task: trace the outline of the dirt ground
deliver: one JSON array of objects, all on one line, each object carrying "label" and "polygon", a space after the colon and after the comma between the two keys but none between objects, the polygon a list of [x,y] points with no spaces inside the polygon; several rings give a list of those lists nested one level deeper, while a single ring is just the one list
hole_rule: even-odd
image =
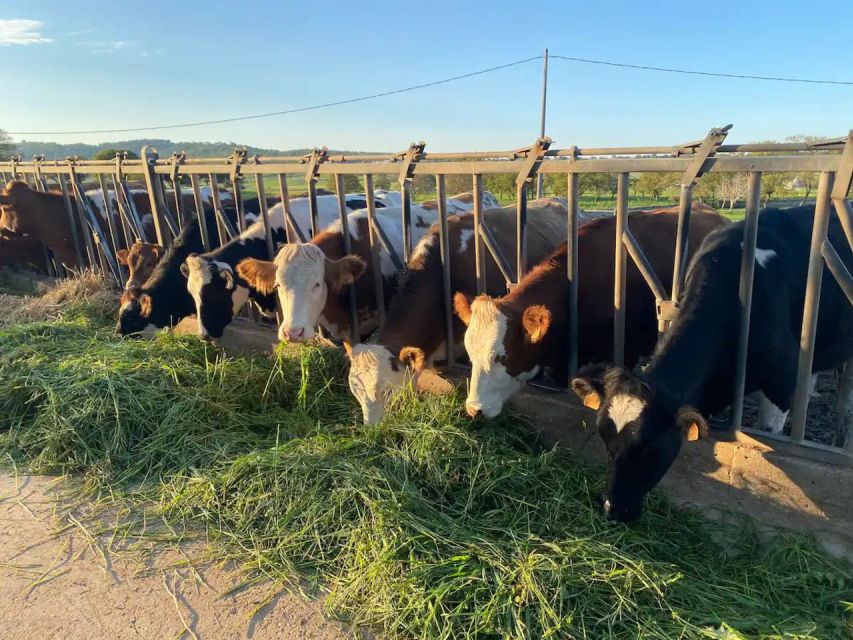
[{"label": "dirt ground", "polygon": [[305,640],[337,640],[362,637],[323,616],[321,603],[283,592],[255,614],[251,614],[270,597],[270,585],[243,590],[234,595],[222,596],[244,580],[238,571],[202,563],[175,567],[182,559],[182,551],[192,556],[193,548],[175,549],[154,558],[141,559],[137,552],[102,553],[92,546],[83,530],[75,526],[66,529],[54,514],[58,498],[49,488],[53,478],[18,476],[0,472],[0,638],[61,639],[65,640],[191,638],[198,640],[235,638]]}]

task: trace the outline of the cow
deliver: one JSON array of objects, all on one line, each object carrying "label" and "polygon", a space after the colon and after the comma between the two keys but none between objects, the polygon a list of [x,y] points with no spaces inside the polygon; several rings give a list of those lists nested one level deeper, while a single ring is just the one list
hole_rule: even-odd
[{"label": "cow", "polygon": [[0,236],[0,266],[11,266],[26,265],[32,267],[41,272],[45,272],[45,248],[38,239],[24,236],[14,237],[8,237]]},{"label": "cow", "polygon": [[[568,384],[568,353],[566,347],[568,325],[567,246],[564,242],[557,250],[529,272],[512,292],[501,298],[480,296],[472,302],[468,293],[460,292],[454,298],[455,311],[466,326],[464,342],[472,366],[466,409],[471,418],[481,415],[491,419],[500,413],[505,402],[529,380],[545,371],[560,385]],[[612,353],[615,217],[591,220],[579,229],[577,244],[578,270],[578,363],[607,361]],[[630,366],[653,350],[658,334],[655,298],[633,261],[628,262],[626,280],[626,323],[625,362]],[[662,282],[671,282],[678,214],[674,208],[630,213],[627,218],[629,227]],[[689,231],[688,254],[692,255],[709,232],[728,223],[719,214],[693,213]]]},{"label": "cow", "polygon": [[[608,451],[609,460],[606,489],[601,501],[606,515],[618,521],[632,521],[641,515],[645,495],[660,481],[679,454],[683,440],[694,441],[707,434],[706,417],[725,408],[731,402],[739,331],[739,282],[745,222],[712,232],[690,264],[675,317],[646,369],[638,376],[624,369],[583,373],[572,382],[573,389],[586,405],[597,410],[597,429]],[[786,209],[766,209],[759,214],[754,281],[745,384],[745,393],[761,391],[782,418],[790,407],[795,386],[814,211],[813,205]],[[853,358],[853,308],[834,278],[827,273],[822,278],[813,366],[815,372],[834,368]],[[853,270],[853,256],[839,221],[833,218],[829,225],[829,237],[847,268]],[[839,418],[849,426],[853,419],[853,386],[850,382],[852,362],[845,367],[847,383],[838,400]]]},{"label": "cow", "polygon": [[[239,236],[216,250],[200,255],[190,255],[180,269],[187,280],[186,285],[195,302],[200,337],[208,339],[218,339],[236,314],[250,298],[262,314],[272,316],[275,310],[275,295],[261,293],[250,286],[236,271],[237,265],[247,258],[268,258],[263,222],[258,221]],[[339,208],[337,196],[320,194],[317,198],[318,221],[321,229],[339,220]],[[275,248],[286,241],[284,209],[279,203],[269,211],[270,227]],[[304,235],[309,235],[310,225],[308,198],[290,200],[290,208],[297,226]],[[348,203],[346,211],[351,211]]]},{"label": "cow", "polygon": [[[345,345],[351,361],[349,376],[350,389],[361,405],[364,422],[371,425],[384,417],[387,401],[393,392],[404,386],[408,377],[417,377],[424,368],[440,360],[445,354],[442,265],[438,226],[434,225],[416,246],[407,266],[408,275],[388,310],[385,324],[372,343]],[[535,262],[548,255],[566,235],[566,208],[555,198],[529,201],[528,206],[528,257]],[[450,272],[453,290],[476,294],[474,227],[473,213],[448,216]],[[483,215],[484,222],[504,256],[512,256],[515,250],[516,228],[515,206],[487,209]],[[505,278],[490,255],[486,260],[486,291],[494,295],[506,290]],[[454,324],[455,352],[462,354],[461,343],[464,327],[456,318]]]},{"label": "cow", "polygon": [[[351,321],[349,311],[347,285],[355,283],[361,337],[366,337],[375,329],[378,316],[367,212],[363,209],[349,216],[348,227],[352,242],[352,254],[345,255],[343,249],[343,232],[338,221],[308,243],[287,245],[280,250],[274,261],[247,259],[238,266],[239,275],[256,290],[270,295],[277,288],[282,314],[279,337],[282,341],[296,342],[311,339],[318,324],[326,328],[333,338],[342,339],[351,337]],[[398,256],[402,253],[403,229],[400,206],[377,210],[377,221]],[[412,239],[416,243],[437,218],[438,202],[432,201],[412,206]],[[383,249],[381,256],[384,295],[388,301],[396,288],[395,267],[389,255]],[[448,214],[470,210],[472,200],[468,193],[446,199]],[[492,202],[492,194],[484,194],[484,201]]]}]

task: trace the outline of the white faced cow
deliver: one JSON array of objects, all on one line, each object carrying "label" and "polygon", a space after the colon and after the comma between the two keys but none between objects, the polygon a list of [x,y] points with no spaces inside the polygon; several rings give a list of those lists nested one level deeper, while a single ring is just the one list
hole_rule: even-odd
[{"label": "white faced cow", "polygon": [[[434,226],[419,242],[409,262],[407,280],[398,292],[387,315],[385,325],[376,338],[375,343],[355,345],[348,349],[351,360],[349,379],[350,388],[362,407],[364,421],[369,424],[377,422],[384,416],[389,397],[426,366],[445,355],[442,272],[438,227]],[[534,262],[549,254],[566,234],[566,208],[555,199],[532,200],[528,205],[528,256]],[[474,233],[473,213],[448,217],[448,230],[452,289],[472,294],[476,293]],[[504,256],[512,256],[515,248],[516,228],[515,206],[490,209],[484,212],[484,221]],[[486,259],[486,290],[494,295],[506,290],[506,282],[490,254]],[[464,328],[457,320],[454,330],[456,352],[461,352],[460,343]]]},{"label": "white faced cow", "polygon": [[[720,411],[731,402],[739,325],[738,296],[744,222],[738,223],[710,234],[690,265],[678,312],[647,368],[638,376],[618,368],[604,375],[583,375],[573,381],[573,388],[587,406],[597,409],[597,428],[610,454],[606,489],[602,504],[609,517],[625,522],[641,515],[645,495],[658,483],[675,460],[684,440],[696,440],[708,430],[704,417]],[[796,379],[809,252],[815,206],[767,210],[760,213],[745,385],[746,393],[761,391],[781,414],[790,408]],[[827,273],[822,279],[813,372],[836,368],[853,357],[853,307],[833,277]],[[853,420],[853,364],[847,363],[838,398],[838,414],[842,429],[849,429]],[[848,270],[853,268],[853,256],[840,223],[833,216],[828,235]]]},{"label": "white faced cow", "polygon": [[[481,296],[471,302],[467,292],[458,293],[454,299],[457,314],[467,326],[464,341],[472,366],[466,409],[471,416],[495,417],[500,413],[505,402],[530,379],[545,369],[558,383],[567,384],[567,352],[568,302],[566,281],[568,252],[564,242],[554,253],[529,272],[512,292],[501,298]],[[578,359],[580,363],[607,361],[612,354],[615,217],[590,220],[578,231]],[[652,352],[657,338],[657,323],[654,297],[634,263],[629,261],[626,284],[627,319],[625,362],[632,366],[640,356]],[[677,209],[629,213],[629,226],[662,282],[671,282],[677,222]],[[726,224],[726,220],[715,213],[693,213],[690,227],[688,253],[695,251],[709,231]]]},{"label": "white faced cow", "polygon": [[[339,223],[334,224],[307,244],[282,246],[274,262],[252,259],[244,261],[238,268],[239,275],[258,291],[269,294],[277,290],[283,317],[278,335],[281,340],[302,341],[313,338],[317,324],[324,326],[336,339],[351,338],[351,330],[347,286],[357,281],[356,294],[360,319],[359,326],[362,337],[376,329],[377,308],[371,259],[368,219],[366,209],[350,215],[348,224],[353,253],[344,256],[342,231]],[[377,221],[397,255],[401,255],[403,242],[402,208],[388,207],[377,211]],[[430,202],[412,206],[412,239],[418,241],[437,218],[437,203]],[[396,288],[394,264],[384,248],[381,252],[381,264],[386,300],[390,298]],[[448,214],[470,210],[473,201],[469,194],[461,194],[447,199]],[[491,194],[484,195],[484,201],[492,202]],[[366,270],[366,277],[359,279]]]}]

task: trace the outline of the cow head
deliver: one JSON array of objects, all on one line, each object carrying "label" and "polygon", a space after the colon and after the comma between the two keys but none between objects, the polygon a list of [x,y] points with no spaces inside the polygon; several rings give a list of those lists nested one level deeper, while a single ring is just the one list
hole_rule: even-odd
[{"label": "cow head", "polygon": [[667,402],[641,378],[619,368],[604,372],[602,368],[583,368],[572,382],[572,388],[586,406],[597,411],[597,428],[608,452],[608,469],[606,489],[602,499],[603,510],[611,518],[625,523],[641,516],[644,497],[661,479],[677,457],[684,440],[693,441],[707,435],[707,422],[696,409]]},{"label": "cow head", "polygon": [[162,256],[162,248],[158,245],[137,241],[128,249],[121,249],[116,252],[116,256],[119,262],[127,266],[129,273],[125,286],[126,290],[140,286],[148,279]]},{"label": "cow head", "polygon": [[150,295],[140,292],[138,288],[123,291],[120,301],[119,317],[117,322],[116,333],[122,335],[129,335],[143,331],[151,322],[153,310],[153,301]]},{"label": "cow head", "polygon": [[540,371],[542,341],[549,328],[551,316],[549,311],[540,304],[519,309],[483,295],[476,298],[472,303],[463,293],[457,293],[454,299],[455,312],[467,327],[464,338],[465,347],[472,365],[472,370],[466,402],[466,409],[471,418],[481,414],[489,419],[495,417],[501,412],[504,402]]},{"label": "cow head", "polygon": [[225,328],[248,299],[248,289],[238,284],[231,266],[226,263],[209,259],[192,253],[181,267],[181,272],[187,279],[187,289],[195,303],[200,337],[207,339],[217,339],[222,337]]},{"label": "cow head", "polygon": [[27,198],[32,194],[32,190],[25,182],[14,180],[8,182],[0,194],[0,228],[19,234],[32,232],[28,225],[27,215],[23,212],[27,209]]},{"label": "cow head", "polygon": [[415,385],[424,363],[424,352],[418,348],[408,347],[402,349],[399,355],[394,355],[387,347],[377,344],[359,344],[352,346],[348,342],[344,343],[350,362],[350,368],[348,378],[350,389],[362,408],[363,420],[365,424],[375,424],[383,419],[388,401],[393,393],[404,387],[409,380]]},{"label": "cow head", "polygon": [[[295,342],[308,340],[315,335],[315,326],[322,323],[323,312],[330,295],[336,295],[347,285],[352,284],[364,271],[366,263],[360,258],[351,254],[337,260],[329,260],[317,245],[309,244],[287,244],[282,247],[273,262],[251,259],[244,260],[237,267],[239,275],[251,286],[263,294],[277,291],[281,307],[282,321],[279,330],[279,339]],[[328,327],[335,334],[335,327]]]}]

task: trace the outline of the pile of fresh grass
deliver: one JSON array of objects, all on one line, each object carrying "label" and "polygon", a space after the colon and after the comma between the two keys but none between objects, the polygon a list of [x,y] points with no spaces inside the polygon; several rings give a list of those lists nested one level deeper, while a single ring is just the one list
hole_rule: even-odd
[{"label": "pile of fresh grass", "polygon": [[330,612],[401,638],[852,638],[853,580],[848,566],[821,555],[807,537],[785,534],[763,543],[747,518],[712,524],[694,510],[674,510],[656,493],[644,518],[630,526],[608,523],[600,514],[595,497],[601,491],[602,469],[582,463],[567,452],[537,450],[520,421],[512,416],[472,429],[456,396],[422,398],[403,393],[385,423],[367,428],[357,424],[357,409],[346,390],[343,358],[334,351],[314,347],[280,353],[274,358],[229,358],[192,338],[159,335],[152,341],[119,339],[79,318],[21,325],[0,330],[0,454],[39,471],[80,472],[117,495],[143,488],[171,523],[207,530],[218,555],[238,560],[257,577],[323,591]]}]

